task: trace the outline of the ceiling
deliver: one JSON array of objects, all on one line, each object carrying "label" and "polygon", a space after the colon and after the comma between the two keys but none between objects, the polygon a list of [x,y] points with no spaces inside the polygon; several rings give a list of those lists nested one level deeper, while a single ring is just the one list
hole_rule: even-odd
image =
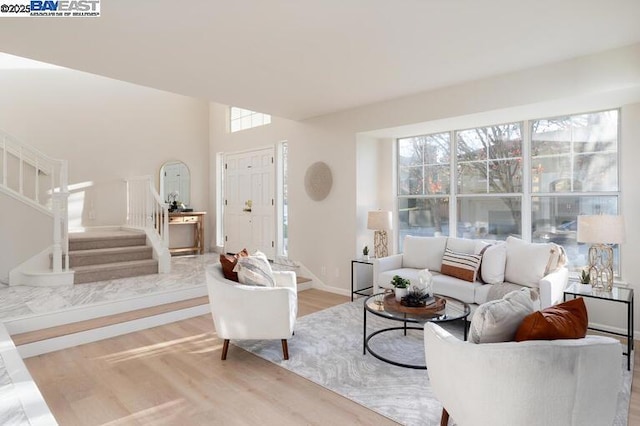
[{"label": "ceiling", "polygon": [[192,0],[185,2],[162,0],[106,0],[101,2],[101,18],[2,18],[0,28],[0,51],[197,98],[233,105],[292,119],[302,119],[409,95],[424,91],[593,53],[640,42],[640,0],[540,0],[524,2],[509,0]]}]

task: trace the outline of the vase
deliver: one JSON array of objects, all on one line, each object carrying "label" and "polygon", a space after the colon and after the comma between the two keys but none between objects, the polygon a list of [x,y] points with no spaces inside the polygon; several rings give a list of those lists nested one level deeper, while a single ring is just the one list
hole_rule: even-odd
[{"label": "vase", "polygon": [[369,255],[367,254],[365,255],[363,255],[363,259],[364,261],[368,261],[369,259]]},{"label": "vase", "polygon": [[407,288],[395,288],[395,297],[396,301],[400,302],[402,298],[406,296],[408,291]]}]

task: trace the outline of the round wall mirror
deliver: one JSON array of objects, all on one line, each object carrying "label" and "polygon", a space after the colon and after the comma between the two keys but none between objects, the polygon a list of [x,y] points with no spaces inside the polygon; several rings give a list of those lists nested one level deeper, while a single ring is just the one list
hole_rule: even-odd
[{"label": "round wall mirror", "polygon": [[170,203],[175,202],[182,203],[187,207],[190,203],[190,173],[188,167],[183,163],[179,161],[171,161],[164,164],[160,170],[160,195],[165,202]]}]

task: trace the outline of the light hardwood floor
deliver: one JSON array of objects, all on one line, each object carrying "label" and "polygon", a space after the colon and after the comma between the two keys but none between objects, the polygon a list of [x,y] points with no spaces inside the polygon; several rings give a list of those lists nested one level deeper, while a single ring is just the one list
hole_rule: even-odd
[{"label": "light hardwood floor", "polygon": [[[332,424],[391,425],[395,423],[357,404],[232,345],[226,361],[220,361],[222,341],[216,337],[210,314],[203,316],[27,359],[25,363],[60,425],[244,425],[321,425]],[[315,290],[307,290],[299,294],[299,315],[305,315],[345,302],[350,298]]]},{"label": "light hardwood floor", "polygon": [[[390,425],[395,423],[357,404],[234,346],[230,347],[227,361],[220,361],[222,341],[216,337],[210,314],[175,323],[27,359],[25,362],[55,417],[61,425],[246,425],[264,424],[293,425],[309,424]],[[299,293],[299,315],[305,315],[348,301],[347,297],[314,290]],[[628,425],[640,425],[640,386],[633,382]],[[636,352],[634,375],[640,374],[640,356]]]}]

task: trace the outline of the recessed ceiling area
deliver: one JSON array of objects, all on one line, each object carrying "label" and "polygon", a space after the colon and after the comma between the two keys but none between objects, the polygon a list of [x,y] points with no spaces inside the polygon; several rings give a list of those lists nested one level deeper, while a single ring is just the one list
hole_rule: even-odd
[{"label": "recessed ceiling area", "polygon": [[3,18],[0,28],[0,51],[49,63],[193,97],[237,106],[290,119],[304,119],[540,65],[594,53],[640,42],[640,1],[634,0],[538,0],[534,2],[515,2],[511,0],[464,1],[460,0],[368,0],[303,2],[286,0],[249,0],[227,1],[195,0],[184,3],[165,0],[144,1],[108,0],[101,3],[101,18]]}]

